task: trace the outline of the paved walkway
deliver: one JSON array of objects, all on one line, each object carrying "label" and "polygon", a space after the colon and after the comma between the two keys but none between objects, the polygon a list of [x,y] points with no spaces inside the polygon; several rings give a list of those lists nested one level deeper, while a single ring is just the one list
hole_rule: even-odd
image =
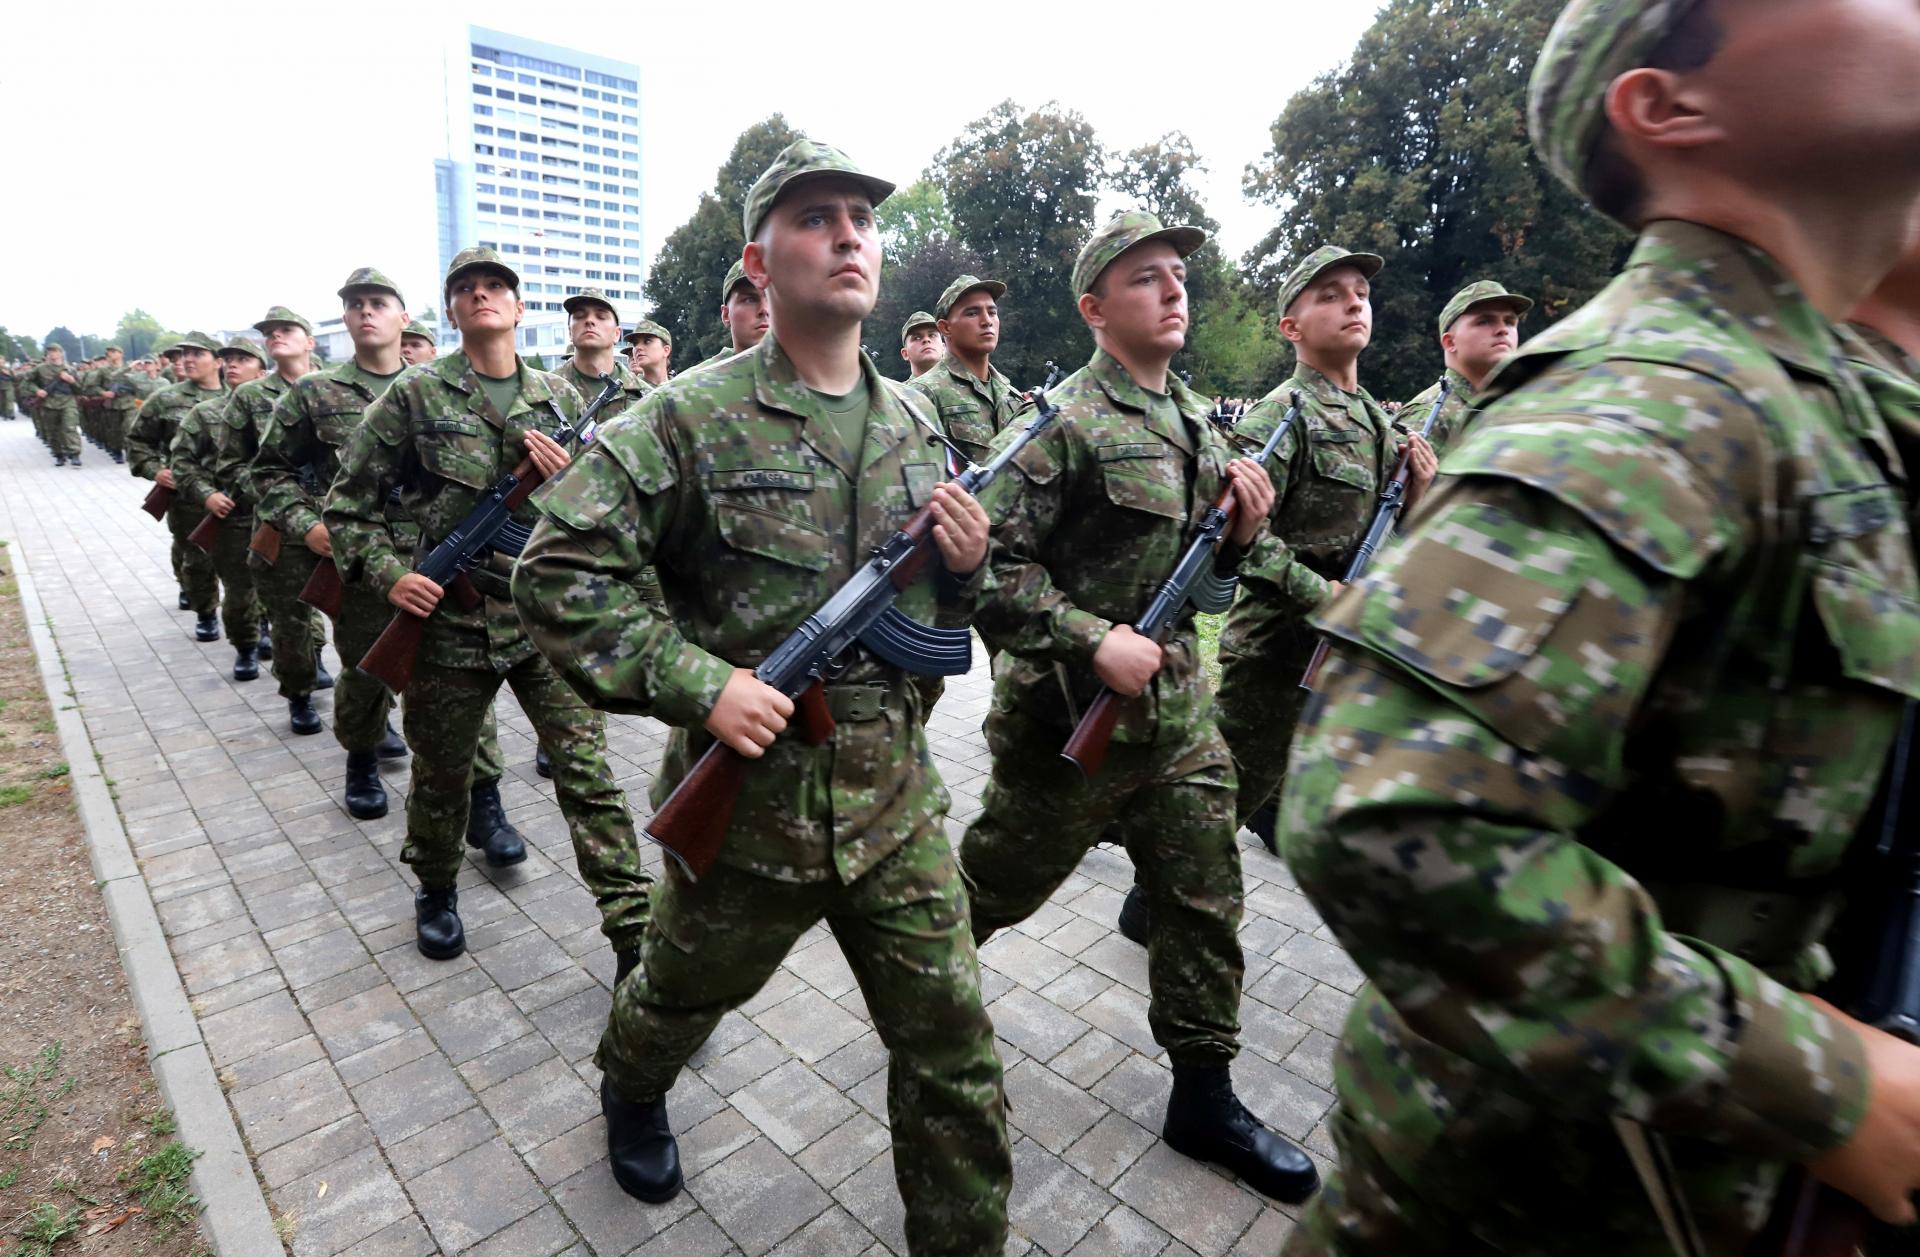
[{"label": "paved walkway", "polygon": [[[270,1203],[292,1221],[291,1251],[304,1257],[479,1253],[516,1257],[746,1254],[873,1255],[905,1252],[885,1121],[885,1058],[849,969],[824,929],[807,933],[772,983],[719,1027],[669,1099],[689,1185],[670,1205],[646,1207],[620,1194],[607,1171],[592,1052],[609,1007],[612,965],[548,784],[534,774],[530,728],[509,696],[499,709],[507,808],[531,846],[524,865],[498,872],[469,862],[459,881],[470,952],[453,962],[429,962],[414,950],[410,883],[399,861],[405,769],[387,775],[395,807],[380,822],[354,822],[338,804],[345,758],[329,734],[295,739],[271,679],[233,684],[229,646],[196,644],[168,568],[166,530],[137,509],[145,486],[90,449],[83,470],[54,469],[25,422],[0,423],[0,534],[22,549],[210,1053]],[[1132,873],[1123,856],[1097,849],[1040,913],[982,950],[983,979],[1007,1072],[1015,1168],[1010,1255],[1276,1254],[1293,1213],[1164,1148],[1156,1137],[1170,1075],[1147,1030],[1145,955],[1111,928]],[[1256,845],[1247,845],[1245,1044],[1235,1080],[1254,1111],[1325,1158],[1333,1041],[1359,980],[1283,867]],[[989,760],[978,730],[989,698],[983,669],[949,687],[929,733],[954,801],[953,839],[977,810]],[[651,719],[611,718],[612,765],[638,818],[666,730]]]}]

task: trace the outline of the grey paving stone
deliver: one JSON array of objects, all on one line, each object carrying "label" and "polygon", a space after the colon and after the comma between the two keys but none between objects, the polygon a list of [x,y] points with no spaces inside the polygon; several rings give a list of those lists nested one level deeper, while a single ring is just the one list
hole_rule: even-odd
[{"label": "grey paving stone", "polygon": [[687,1191],[749,1257],[769,1251],[774,1245],[818,1215],[832,1203],[825,1192],[766,1139],[755,1140],[688,1182]]},{"label": "grey paving stone", "polygon": [[559,1209],[551,1204],[543,1204],[540,1208],[515,1222],[465,1252],[461,1257],[551,1257],[572,1245],[577,1235]]},{"label": "grey paving stone", "polygon": [[443,1010],[425,1016],[425,1026],[449,1060],[457,1065],[529,1033],[533,1027],[501,990],[490,989],[452,1004]]},{"label": "grey paving stone", "polygon": [[783,1152],[793,1156],[851,1116],[856,1108],[836,1088],[800,1063],[791,1060],[730,1095],[730,1102]]},{"label": "grey paving stone", "polygon": [[628,1253],[641,1242],[664,1231],[697,1207],[686,1191],[664,1205],[647,1206],[623,1194],[603,1159],[553,1188],[553,1200],[597,1257],[615,1257]]},{"label": "grey paving stone", "polygon": [[429,1055],[389,1071],[353,1088],[352,1095],[383,1145],[395,1143],[476,1103],[471,1092],[443,1056]]},{"label": "grey paving stone", "polygon": [[1067,1254],[1112,1207],[1113,1198],[1074,1169],[1028,1138],[1013,1147],[1014,1181],[1008,1204],[1010,1222],[1018,1232],[1035,1242],[1048,1254]]},{"label": "grey paving stone", "polygon": [[1021,987],[1014,987],[987,1007],[997,1035],[1030,1055],[1046,1061],[1067,1048],[1085,1033],[1088,1025],[1076,1016]]},{"label": "grey paving stone", "polygon": [[860,1036],[867,1029],[859,1020],[829,998],[814,990],[806,989],[772,1007],[750,1015],[756,1024],[803,1061],[813,1063],[824,1059]]},{"label": "grey paving stone", "polygon": [[877,1247],[877,1241],[843,1208],[836,1205],[778,1244],[773,1251],[776,1257],[841,1257],[845,1254],[863,1253],[871,1246]]},{"label": "grey paving stone", "polygon": [[1092,1181],[1104,1187],[1110,1187],[1158,1138],[1156,1133],[1144,1128],[1123,1114],[1109,1110],[1096,1125],[1079,1138],[1064,1154],[1064,1159]]},{"label": "grey paving stone", "polygon": [[1009,1123],[1051,1153],[1061,1153],[1111,1111],[1103,1102],[1049,1070],[1046,1066],[1030,1058],[1007,1071],[1005,1081],[1009,1106]]},{"label": "grey paving stone", "polygon": [[447,1119],[398,1141],[385,1144],[384,1149],[389,1163],[404,1183],[472,1148],[499,1137],[499,1129],[484,1109],[471,1107]]},{"label": "grey paving stone", "polygon": [[500,1125],[514,1148],[524,1153],[576,1127],[599,1112],[599,1100],[557,1054],[544,1061],[479,1093],[481,1102]]},{"label": "grey paving stone", "polygon": [[413,1208],[376,1150],[367,1148],[322,1167],[269,1193],[278,1210],[292,1219],[293,1237],[291,1247],[295,1257],[332,1257],[411,1213]]},{"label": "grey paving stone", "polygon": [[726,1257],[730,1254],[736,1254],[741,1251],[708,1216],[696,1212],[683,1219],[667,1231],[653,1238],[634,1251],[631,1257]]},{"label": "grey paving stone", "polygon": [[1224,1253],[1250,1225],[1264,1207],[1260,1199],[1216,1172],[1156,1142],[1115,1185],[1114,1192],[1131,1207],[1177,1239],[1201,1253]]},{"label": "grey paving stone", "polygon": [[313,1029],[336,1059],[344,1059],[404,1034],[419,1024],[391,983],[383,983],[319,1009],[310,1015]]},{"label": "grey paving stone", "polygon": [[[1154,1257],[1165,1250],[1172,1237],[1127,1206],[1121,1205],[1110,1211],[1072,1250],[1071,1257]],[[1273,1257],[1278,1248],[1265,1253],[1262,1257]]]},{"label": "grey paving stone", "polygon": [[436,1241],[447,1251],[459,1251],[497,1233],[543,1204],[545,1198],[538,1184],[503,1140],[495,1140],[477,1146],[407,1182],[407,1190]]},{"label": "grey paving stone", "polygon": [[353,1101],[337,1077],[329,1061],[314,1062],[247,1089],[233,1093],[229,1098],[248,1144],[257,1155],[352,1114]]}]

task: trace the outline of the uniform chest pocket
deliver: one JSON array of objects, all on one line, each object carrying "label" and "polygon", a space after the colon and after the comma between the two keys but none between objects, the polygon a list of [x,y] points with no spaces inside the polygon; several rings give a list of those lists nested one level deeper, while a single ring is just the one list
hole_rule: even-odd
[{"label": "uniform chest pocket", "polygon": [[811,522],[809,504],[815,482],[812,472],[781,468],[743,468],[710,472],[708,482],[716,529],[729,549],[811,571],[823,571],[831,561],[831,546],[826,532]]},{"label": "uniform chest pocket", "polygon": [[313,421],[316,440],[326,445],[337,448],[344,445],[363,416],[363,410],[358,408],[349,409],[319,410],[314,413]]},{"label": "uniform chest pocket", "polygon": [[1904,591],[1891,587],[1879,573],[1823,559],[1816,561],[1811,583],[1811,598],[1825,632],[1837,653],[1842,673],[1851,679],[1920,700],[1920,606],[1911,595],[1911,585]]},{"label": "uniform chest pocket", "polygon": [[1308,435],[1313,470],[1316,476],[1369,492],[1376,489],[1374,471],[1369,461],[1371,446],[1363,433],[1355,429],[1319,427],[1310,429]]},{"label": "uniform chest pocket", "polygon": [[1176,450],[1162,444],[1137,442],[1100,446],[1097,452],[1107,497],[1115,505],[1183,522],[1187,519],[1186,485],[1183,466]]},{"label": "uniform chest pocket", "polygon": [[477,421],[448,419],[426,420],[418,426],[416,445],[422,467],[428,474],[453,483],[480,490],[488,489],[495,477],[498,448],[486,435],[487,429]]}]

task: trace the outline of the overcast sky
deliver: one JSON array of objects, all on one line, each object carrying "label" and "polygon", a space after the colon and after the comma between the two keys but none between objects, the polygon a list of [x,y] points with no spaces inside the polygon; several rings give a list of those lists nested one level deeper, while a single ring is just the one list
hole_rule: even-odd
[{"label": "overcast sky", "polygon": [[773,112],[904,186],[969,122],[1009,97],[1030,110],[1051,99],[1084,114],[1105,144],[1121,150],[1184,129],[1209,166],[1202,189],[1230,257],[1246,251],[1271,224],[1272,210],[1242,201],[1241,171],[1267,149],[1269,127],[1292,92],[1345,61],[1376,8],[1364,0],[1187,0],[1179,5],[1014,3],[822,5],[742,3],[563,5],[470,0],[466,3],[208,3],[186,8],[110,3],[14,5],[7,18],[9,55],[0,61],[0,113],[26,137],[8,164],[0,325],[38,338],[55,325],[102,334],[135,305],[173,329],[245,326],[273,304],[287,304],[316,320],[337,313],[338,282],[360,264],[388,269],[416,309],[436,304],[432,159],[445,153],[440,50],[470,22],[639,64],[642,198],[647,259],[691,212],[740,131]]}]

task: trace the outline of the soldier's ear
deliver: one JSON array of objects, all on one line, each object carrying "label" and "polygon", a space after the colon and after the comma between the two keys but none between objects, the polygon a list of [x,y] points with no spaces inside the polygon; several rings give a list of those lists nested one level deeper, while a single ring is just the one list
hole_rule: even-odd
[{"label": "soldier's ear", "polygon": [[[1103,329],[1107,322],[1101,309],[1100,299],[1089,291],[1078,298],[1077,307],[1083,320],[1090,328]],[[941,331],[945,334],[944,324]]]},{"label": "soldier's ear", "polygon": [[1713,97],[1704,84],[1679,72],[1640,66],[1621,75],[1609,85],[1604,102],[1608,122],[1631,146],[1642,145],[1660,149],[1694,149],[1725,139],[1726,130],[1713,115]]},{"label": "soldier's ear", "polygon": [[1453,334],[1450,330],[1442,333],[1441,338],[1441,344],[1444,353],[1452,353],[1455,349],[1455,339]]},{"label": "soldier's ear", "polygon": [[1303,338],[1297,320],[1288,315],[1284,315],[1279,319],[1277,327],[1283,338],[1292,343],[1299,343]]},{"label": "soldier's ear", "polygon": [[757,240],[746,243],[741,259],[746,278],[764,292],[768,288],[769,274],[766,266],[764,250],[761,244]]}]

